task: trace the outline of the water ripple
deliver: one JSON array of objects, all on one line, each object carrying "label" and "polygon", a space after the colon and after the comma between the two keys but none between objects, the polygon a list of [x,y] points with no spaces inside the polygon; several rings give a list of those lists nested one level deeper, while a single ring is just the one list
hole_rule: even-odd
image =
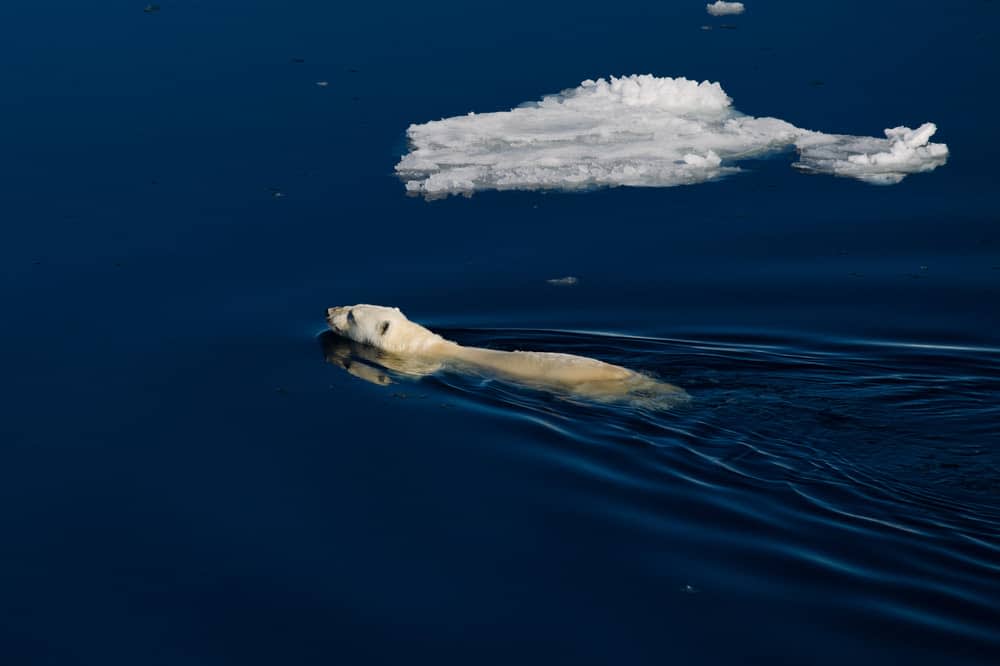
[{"label": "water ripple", "polygon": [[524,444],[515,454],[554,470],[572,489],[552,498],[571,511],[584,511],[702,555],[707,574],[726,585],[758,595],[781,595],[791,586],[811,586],[828,595],[832,623],[894,622],[995,648],[1000,647],[1000,451],[996,428],[1000,411],[1000,349],[886,341],[695,335],[671,338],[628,336],[586,331],[450,329],[441,332],[463,344],[581,354],[649,372],[688,390],[693,401],[664,412],[626,405],[590,404],[491,380],[444,374],[421,380],[439,395],[525,425]]}]

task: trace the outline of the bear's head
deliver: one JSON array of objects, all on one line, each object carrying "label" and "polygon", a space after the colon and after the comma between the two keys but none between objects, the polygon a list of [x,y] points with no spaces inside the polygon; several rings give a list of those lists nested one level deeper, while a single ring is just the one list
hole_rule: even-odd
[{"label": "bear's head", "polygon": [[353,341],[372,346],[383,351],[400,354],[418,353],[427,350],[431,345],[444,341],[441,337],[419,325],[412,322],[397,308],[363,304],[333,307],[327,310],[327,321],[332,331]]}]

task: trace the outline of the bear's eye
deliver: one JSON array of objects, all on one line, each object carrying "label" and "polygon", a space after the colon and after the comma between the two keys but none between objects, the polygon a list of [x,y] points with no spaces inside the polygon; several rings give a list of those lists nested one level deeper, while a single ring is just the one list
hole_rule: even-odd
[{"label": "bear's eye", "polygon": [[389,327],[390,322],[386,320],[387,321],[382,321],[379,325],[378,329],[380,335],[385,335]]},{"label": "bear's eye", "polygon": [[355,317],[353,313],[353,310],[352,310],[348,312],[347,317],[348,322],[352,323],[352,324],[356,323]]}]

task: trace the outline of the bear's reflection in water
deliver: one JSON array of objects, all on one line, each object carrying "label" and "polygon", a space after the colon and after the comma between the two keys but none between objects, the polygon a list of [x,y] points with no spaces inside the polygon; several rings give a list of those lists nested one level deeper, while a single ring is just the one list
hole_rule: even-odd
[{"label": "bear's reflection in water", "polygon": [[326,361],[343,369],[355,377],[380,386],[388,386],[399,380],[415,380],[440,372],[445,372],[490,379],[497,379],[511,384],[554,394],[559,397],[604,403],[623,403],[642,408],[656,410],[669,409],[689,400],[689,395],[682,389],[641,373],[631,372],[624,378],[610,381],[576,382],[572,383],[544,377],[525,378],[523,374],[511,375],[494,366],[486,367],[473,363],[452,359],[422,358],[418,356],[393,354],[366,344],[358,343],[327,330],[318,337],[323,349]]},{"label": "bear's reflection in water", "polygon": [[355,342],[328,331],[320,334],[319,339],[323,349],[326,361],[342,368],[354,376],[374,384],[388,385],[394,382],[387,372],[412,379],[416,379],[432,374],[442,368],[440,363],[430,363],[385,352],[371,346]]}]

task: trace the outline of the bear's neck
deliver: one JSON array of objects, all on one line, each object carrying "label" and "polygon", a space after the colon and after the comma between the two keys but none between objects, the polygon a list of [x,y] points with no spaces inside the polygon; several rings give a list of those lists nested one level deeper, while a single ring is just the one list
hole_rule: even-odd
[{"label": "bear's neck", "polygon": [[422,353],[446,357],[459,357],[464,348],[460,345],[454,342],[448,340],[434,333],[434,339],[428,341],[425,346],[421,349]]},{"label": "bear's neck", "polygon": [[475,347],[466,347],[435,334],[436,339],[430,342],[424,349],[424,353],[455,361],[462,362],[483,368],[496,370],[505,368],[510,362],[511,352]]}]

